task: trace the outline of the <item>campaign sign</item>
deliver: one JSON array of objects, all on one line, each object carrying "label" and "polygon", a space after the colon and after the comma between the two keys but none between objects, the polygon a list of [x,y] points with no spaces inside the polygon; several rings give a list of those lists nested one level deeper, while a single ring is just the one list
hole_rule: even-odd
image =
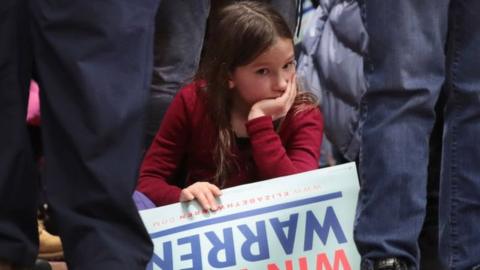
[{"label": "campaign sign", "polygon": [[141,211],[141,215],[154,244],[154,254],[147,269],[178,270],[190,269],[195,270],[208,269],[263,270],[359,270],[360,258],[353,241],[353,227],[357,197],[359,188],[355,163],[342,165],[225,189],[219,199],[220,209],[215,212],[203,211],[196,202],[182,203]]}]

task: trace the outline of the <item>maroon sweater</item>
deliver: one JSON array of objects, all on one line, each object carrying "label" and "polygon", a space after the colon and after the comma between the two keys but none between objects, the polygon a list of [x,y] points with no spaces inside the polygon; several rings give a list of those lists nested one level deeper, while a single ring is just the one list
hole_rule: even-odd
[{"label": "maroon sweater", "polygon": [[[192,83],[181,90],[176,96],[168,109],[157,134],[142,163],[139,182],[137,189],[148,197],[158,206],[174,203],[179,201],[181,189],[175,178],[180,168],[180,164],[184,164],[183,169],[187,171],[186,186],[198,181],[208,181],[215,175],[216,169],[212,154],[217,137],[216,129],[207,112],[206,95],[196,84]],[[249,138],[237,138],[232,152],[237,155],[240,171],[234,174],[226,182],[226,187],[308,171],[318,168],[318,163],[323,130],[323,119],[319,108],[312,108],[296,113],[289,111],[276,134],[271,116],[264,116],[248,121],[246,127]]]}]

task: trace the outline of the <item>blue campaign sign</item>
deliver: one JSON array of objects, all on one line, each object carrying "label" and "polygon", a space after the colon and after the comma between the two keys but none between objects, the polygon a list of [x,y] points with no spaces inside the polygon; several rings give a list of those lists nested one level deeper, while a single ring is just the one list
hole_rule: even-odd
[{"label": "blue campaign sign", "polygon": [[360,259],[353,240],[353,224],[359,187],[355,164],[347,164],[225,189],[219,200],[220,208],[217,212],[203,211],[196,202],[182,203],[141,211],[141,215],[154,244],[154,254],[147,269],[177,270],[224,269],[247,270],[310,270],[351,270],[359,269]]}]

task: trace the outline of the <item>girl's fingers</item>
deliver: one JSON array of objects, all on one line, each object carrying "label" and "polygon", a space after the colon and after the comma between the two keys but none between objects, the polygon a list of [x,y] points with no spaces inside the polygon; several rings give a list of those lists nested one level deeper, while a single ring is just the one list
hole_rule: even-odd
[{"label": "girl's fingers", "polygon": [[193,194],[187,189],[183,189],[180,196],[180,200],[181,202],[190,201],[194,199],[195,198]]},{"label": "girl's fingers", "polygon": [[289,102],[291,101],[293,95],[293,98],[296,94],[296,80],[295,73],[294,73],[289,80],[286,91],[287,96],[286,101]]},{"label": "girl's fingers", "polygon": [[211,209],[214,211],[216,211],[218,208],[217,202],[215,198],[221,195],[221,190],[216,186],[212,184],[209,184],[209,193],[211,197]]},{"label": "girl's fingers", "polygon": [[297,93],[296,77],[295,72],[292,76],[291,81],[290,79],[291,85],[289,86],[291,86],[289,94],[288,106],[289,105],[293,104],[294,101]]},{"label": "girl's fingers", "polygon": [[221,190],[215,185],[211,184],[210,184],[209,188],[211,192],[212,192],[215,197],[221,196],[222,194]]},{"label": "girl's fingers", "polygon": [[280,97],[279,97],[274,101],[279,102],[276,104],[283,106],[285,106],[289,102],[292,90],[291,84],[291,80],[290,79],[285,90]]},{"label": "girl's fingers", "polygon": [[221,190],[216,186],[207,182],[198,182],[194,184],[184,189],[183,189],[180,195],[180,202],[190,201],[196,199],[203,209],[208,210],[217,211],[218,207],[215,197],[221,196]]},{"label": "girl's fingers", "polygon": [[297,91],[296,75],[295,73],[294,73],[291,79],[291,90],[292,90],[291,92],[293,96],[295,96]]},{"label": "girl's fingers", "polygon": [[202,207],[202,208],[206,210],[210,210],[211,207],[209,202],[207,198],[203,192],[197,191],[194,195],[197,200]]},{"label": "girl's fingers", "polygon": [[293,74],[291,78],[289,80],[285,91],[281,97],[279,99],[279,104],[282,108],[283,107],[281,111],[282,111],[280,116],[284,116],[290,109],[295,99],[296,93],[296,84],[295,75]]},{"label": "girl's fingers", "polygon": [[293,73],[290,79],[290,86],[291,90],[295,90],[294,89],[296,86],[296,80],[295,73]]},{"label": "girl's fingers", "polygon": [[293,88],[293,78],[290,78],[288,81],[287,87],[285,92],[286,100],[287,101],[288,101],[291,95]]},{"label": "girl's fingers", "polygon": [[215,211],[217,210],[217,204],[214,196],[210,190],[206,190],[208,191],[205,191],[204,195],[208,201],[208,202],[210,206],[210,210]]}]

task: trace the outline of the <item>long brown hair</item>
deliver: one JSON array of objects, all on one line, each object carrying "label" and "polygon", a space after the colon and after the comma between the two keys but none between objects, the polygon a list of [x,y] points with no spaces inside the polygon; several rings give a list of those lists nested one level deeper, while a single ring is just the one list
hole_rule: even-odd
[{"label": "long brown hair", "polygon": [[[195,80],[201,80],[206,82],[205,90],[207,94],[207,100],[210,116],[218,128],[218,138],[213,155],[217,170],[212,182],[223,188],[226,180],[234,171],[239,169],[235,161],[235,156],[232,150],[235,136],[230,123],[231,93],[228,89],[228,76],[238,67],[249,63],[271,46],[280,38],[293,39],[292,32],[280,14],[267,4],[250,1],[240,1],[221,8],[218,13],[214,15],[209,26],[209,34],[200,67]],[[316,106],[316,101],[313,95],[299,90],[293,106],[295,113],[307,107]]]}]

